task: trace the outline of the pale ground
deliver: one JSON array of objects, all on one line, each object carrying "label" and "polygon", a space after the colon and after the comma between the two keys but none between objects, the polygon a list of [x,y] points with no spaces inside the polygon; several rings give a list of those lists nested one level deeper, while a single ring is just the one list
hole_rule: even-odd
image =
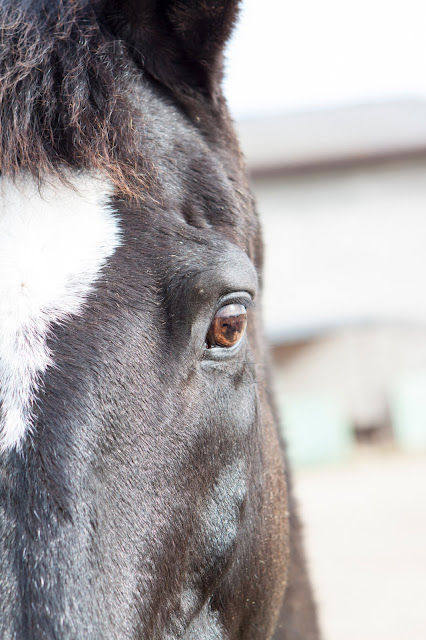
[{"label": "pale ground", "polygon": [[297,471],[295,480],[302,516],[304,520],[307,550],[319,608],[324,640],[426,640],[426,454],[408,455],[388,451],[374,452],[363,451],[341,466]]}]

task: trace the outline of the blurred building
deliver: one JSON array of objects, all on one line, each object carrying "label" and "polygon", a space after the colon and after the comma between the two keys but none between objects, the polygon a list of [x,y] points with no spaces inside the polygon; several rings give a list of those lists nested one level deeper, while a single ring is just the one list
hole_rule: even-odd
[{"label": "blurred building", "polygon": [[400,446],[426,449],[426,102],[397,102],[241,121],[237,125],[251,175],[252,185],[263,221],[266,252],[264,311],[268,336],[273,346],[278,396],[292,456],[295,463],[330,461],[347,453],[354,438],[392,437]]}]

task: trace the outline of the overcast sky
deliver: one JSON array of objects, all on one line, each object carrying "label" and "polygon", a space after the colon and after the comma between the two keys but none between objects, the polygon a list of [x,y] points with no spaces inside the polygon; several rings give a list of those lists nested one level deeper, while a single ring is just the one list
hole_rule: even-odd
[{"label": "overcast sky", "polygon": [[243,10],[238,28],[228,48],[225,89],[233,114],[237,117],[283,111],[305,110],[390,99],[426,98],[426,4],[423,0],[243,0]]}]

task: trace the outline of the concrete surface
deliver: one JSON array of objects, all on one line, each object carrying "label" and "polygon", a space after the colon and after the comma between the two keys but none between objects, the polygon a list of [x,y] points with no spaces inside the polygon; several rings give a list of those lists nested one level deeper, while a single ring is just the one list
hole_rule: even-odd
[{"label": "concrete surface", "polygon": [[301,512],[304,520],[307,551],[322,624],[324,640],[426,640],[426,455],[405,455],[387,451],[360,453],[344,465],[334,467],[298,471],[295,479]]}]

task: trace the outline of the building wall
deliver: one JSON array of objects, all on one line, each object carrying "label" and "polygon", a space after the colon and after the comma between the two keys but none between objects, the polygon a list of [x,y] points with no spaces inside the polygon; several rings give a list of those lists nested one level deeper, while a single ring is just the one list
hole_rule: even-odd
[{"label": "building wall", "polygon": [[426,447],[426,297],[424,293],[426,268],[426,159],[419,158],[409,161],[261,179],[254,182],[253,187],[263,222],[266,252],[264,309],[267,331],[274,348],[278,397],[290,440],[294,439],[299,461],[307,461],[342,455],[350,449],[353,428],[367,428],[391,425],[398,441],[403,445],[414,438],[407,431],[422,431],[425,436],[413,435],[418,447]]},{"label": "building wall", "polygon": [[267,327],[270,336],[275,342],[300,334],[313,334],[327,327],[338,327],[348,323],[371,321],[391,321],[426,322],[426,297],[423,293],[426,268],[426,158],[409,161],[356,168],[254,180],[253,187],[263,222],[266,253],[265,292],[264,304]]}]

